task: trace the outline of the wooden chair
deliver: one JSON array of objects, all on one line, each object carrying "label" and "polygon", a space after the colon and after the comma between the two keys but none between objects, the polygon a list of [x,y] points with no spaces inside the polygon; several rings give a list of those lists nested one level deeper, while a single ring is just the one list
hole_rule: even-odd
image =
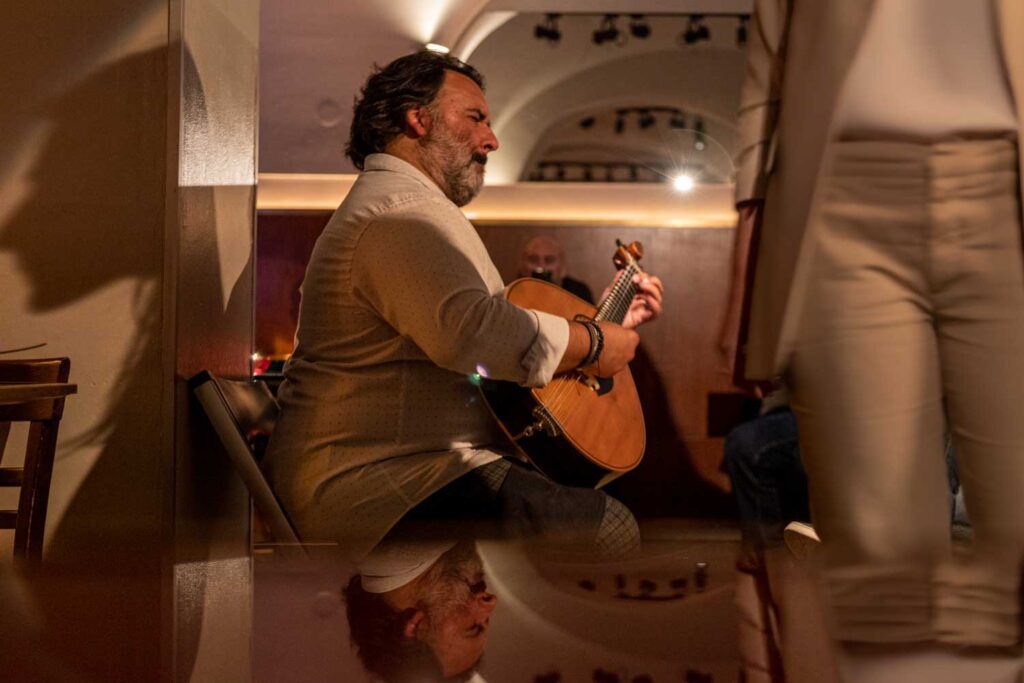
[{"label": "wooden chair", "polygon": [[4,451],[12,422],[25,422],[29,424],[27,443],[23,467],[0,467],[0,487],[20,488],[17,510],[0,510],[0,529],[14,529],[14,559],[35,562],[41,561],[48,499],[59,425],[64,407],[64,397],[76,391],[75,385],[67,383],[70,369],[70,360],[66,358],[0,361],[0,458]]},{"label": "wooden chair", "polygon": [[206,413],[235,469],[249,490],[254,506],[266,524],[277,545],[301,549],[298,535],[262,473],[258,464],[262,449],[273,430],[279,408],[274,397],[262,382],[229,380],[217,377],[207,371],[203,371],[189,379],[189,386]]}]

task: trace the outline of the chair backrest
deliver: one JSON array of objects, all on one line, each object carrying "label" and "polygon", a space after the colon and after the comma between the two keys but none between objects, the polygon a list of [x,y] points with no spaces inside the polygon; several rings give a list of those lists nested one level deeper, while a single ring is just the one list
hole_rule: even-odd
[{"label": "chair backrest", "polygon": [[278,404],[263,382],[230,380],[217,377],[207,371],[202,371],[189,380],[189,386],[201,404],[236,470],[250,492],[254,504],[266,521],[277,543],[298,545],[300,541],[291,523],[259,468],[254,445],[264,443],[272,432],[278,413]]},{"label": "chair backrest", "polygon": [[[0,403],[0,458],[2,458],[11,424],[15,422],[27,422],[29,426],[23,467],[0,467],[0,487],[20,488],[17,510],[0,510],[0,528],[14,529],[14,559],[36,562],[41,559],[49,494],[58,430],[64,407],[64,394]],[[0,383],[24,385],[41,384],[67,384],[71,361],[67,358],[44,359],[0,361]]]}]

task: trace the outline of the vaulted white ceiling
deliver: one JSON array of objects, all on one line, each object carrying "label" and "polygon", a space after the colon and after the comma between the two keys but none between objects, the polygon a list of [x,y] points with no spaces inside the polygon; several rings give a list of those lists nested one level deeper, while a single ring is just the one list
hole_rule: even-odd
[{"label": "vaulted white ceiling", "polygon": [[[619,135],[610,130],[616,108],[663,106],[683,109],[691,124],[699,114],[711,139],[706,160],[717,176],[727,174],[742,63],[742,52],[735,47],[735,19],[708,18],[713,40],[684,48],[677,41],[685,22],[678,16],[651,16],[652,36],[646,40],[631,39],[623,45],[594,46],[589,38],[603,13],[636,14],[749,13],[753,0],[380,0],[262,0],[260,170],[266,172],[311,173],[346,173],[354,170],[344,155],[353,100],[374,63],[382,64],[434,41],[445,45],[485,73],[496,132],[503,145],[488,165],[488,183],[515,182],[543,157],[564,158],[566,154],[622,154],[649,159],[657,155],[693,163],[692,139],[669,130],[664,120],[648,131],[630,125]],[[533,28],[546,12],[561,12],[562,41],[553,47],[533,38]],[[577,124],[581,117],[595,115],[596,125],[584,131]],[[618,28],[627,28],[625,16]]]}]

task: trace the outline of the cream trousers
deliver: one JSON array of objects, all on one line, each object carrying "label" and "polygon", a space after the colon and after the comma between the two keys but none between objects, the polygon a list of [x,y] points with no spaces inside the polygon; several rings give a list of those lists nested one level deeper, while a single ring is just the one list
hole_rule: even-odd
[{"label": "cream trousers", "polygon": [[[834,168],[825,183],[822,210],[808,234],[813,237],[809,283],[789,375],[809,484],[814,523],[822,539],[825,584],[836,638],[849,642],[932,642],[1004,646],[1020,643],[1021,565],[1024,534],[1024,274],[1016,144],[1005,140],[977,140],[926,145],[873,142],[841,142]],[[971,547],[951,543],[949,491],[943,455],[943,437],[946,415],[952,431],[967,508],[976,532]]]}]

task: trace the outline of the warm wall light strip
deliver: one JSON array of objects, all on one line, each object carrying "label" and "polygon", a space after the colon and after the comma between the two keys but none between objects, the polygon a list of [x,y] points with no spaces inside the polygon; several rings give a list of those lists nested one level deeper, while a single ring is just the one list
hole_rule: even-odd
[{"label": "warm wall light strip", "polygon": [[[734,227],[736,219],[732,185],[698,185],[686,194],[674,192],[671,184],[625,183],[556,183],[552,182],[486,186],[481,194],[463,210],[471,220],[482,222],[557,222],[619,224],[676,227]],[[357,176],[353,174],[259,174],[257,208],[262,211],[333,210],[344,199]]]}]

